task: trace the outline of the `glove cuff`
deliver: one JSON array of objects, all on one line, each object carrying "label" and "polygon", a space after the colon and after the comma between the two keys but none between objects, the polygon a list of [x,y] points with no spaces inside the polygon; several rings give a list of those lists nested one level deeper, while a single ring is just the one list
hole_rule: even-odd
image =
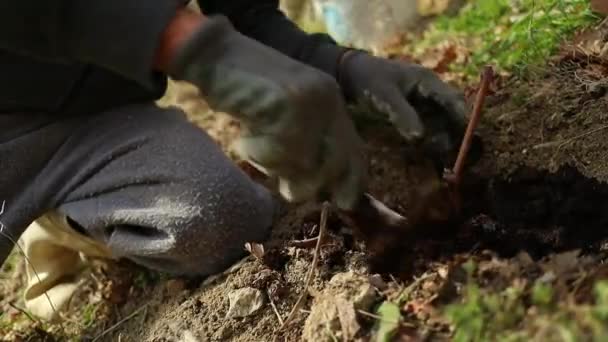
[{"label": "glove cuff", "polygon": [[169,64],[168,71],[168,75],[176,80],[192,81],[196,73],[197,65],[213,63],[221,58],[227,41],[232,37],[239,34],[227,17],[220,15],[207,16],[205,21],[201,24],[197,31],[191,35],[177,52]]},{"label": "glove cuff", "polygon": [[357,95],[352,89],[350,78],[349,80],[350,72],[347,66],[349,61],[355,56],[363,54],[368,55],[368,52],[364,50],[353,48],[346,48],[344,52],[340,56],[338,61],[336,79],[341,88],[345,98],[348,103],[351,103],[357,100]]}]

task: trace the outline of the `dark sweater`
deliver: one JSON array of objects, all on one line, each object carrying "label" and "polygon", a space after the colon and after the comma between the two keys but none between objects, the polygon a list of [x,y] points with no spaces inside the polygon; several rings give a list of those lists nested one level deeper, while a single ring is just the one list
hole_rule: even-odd
[{"label": "dark sweater", "polygon": [[[0,74],[3,80],[0,86],[0,113],[28,112],[89,113],[132,102],[159,99],[166,89],[166,75],[151,71],[160,35],[178,7],[188,2],[187,0],[113,0],[97,1],[75,0],[19,1],[0,1]],[[239,31],[294,58],[323,70],[335,76],[337,60],[341,50],[329,36],[321,34],[306,34],[294,25],[278,8],[278,0],[198,0],[200,8],[206,15],[225,14]]]}]

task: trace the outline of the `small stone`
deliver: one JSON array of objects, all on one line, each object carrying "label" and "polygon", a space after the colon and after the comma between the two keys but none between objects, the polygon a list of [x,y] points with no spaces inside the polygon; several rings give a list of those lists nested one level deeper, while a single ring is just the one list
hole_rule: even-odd
[{"label": "small stone", "polygon": [[261,291],[256,289],[247,287],[235,290],[229,293],[228,296],[230,304],[228,312],[226,316],[228,318],[234,318],[250,316],[264,305],[264,297]]},{"label": "small stone", "polygon": [[379,274],[375,274],[370,276],[369,275],[369,280],[370,284],[374,286],[376,288],[381,291],[388,289],[388,285],[386,283]]},{"label": "small stone", "polygon": [[369,277],[351,272],[347,272],[334,275],[324,290],[316,295],[309,315],[305,323],[302,335],[302,341],[313,342],[333,341],[332,336],[343,341],[351,341],[361,328],[356,318],[358,310],[369,311],[377,298],[376,290],[370,282]]},{"label": "small stone", "polygon": [[447,279],[449,274],[449,271],[447,266],[442,266],[437,269],[437,271],[438,275],[443,279]]},{"label": "small stone", "polygon": [[374,303],[377,297],[375,288],[369,283],[369,279],[361,275],[356,274],[353,272],[345,272],[341,273],[338,273],[332,277],[329,283],[330,289],[344,296],[355,305],[356,308],[361,310],[368,311]]},{"label": "small stone", "polygon": [[182,339],[180,342],[199,342],[199,341],[190,330],[185,330],[183,334]]}]

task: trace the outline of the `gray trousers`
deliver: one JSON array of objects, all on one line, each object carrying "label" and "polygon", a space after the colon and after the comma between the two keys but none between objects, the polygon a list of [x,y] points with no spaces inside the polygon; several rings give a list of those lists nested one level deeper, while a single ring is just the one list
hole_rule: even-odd
[{"label": "gray trousers", "polygon": [[275,210],[272,197],[266,189],[255,183],[228,158],[214,141],[202,130],[188,122],[183,112],[177,109],[162,109],[151,103],[130,105],[96,114],[63,116],[25,113],[0,114],[0,203],[5,202],[5,209],[0,219],[4,227],[0,240],[0,262],[4,261],[12,246],[11,240],[16,241],[27,226],[46,211],[54,209],[65,215],[77,230],[108,246],[114,256],[127,258],[145,266],[174,274],[205,275],[219,272],[243,255],[245,242],[262,240],[268,236]]}]

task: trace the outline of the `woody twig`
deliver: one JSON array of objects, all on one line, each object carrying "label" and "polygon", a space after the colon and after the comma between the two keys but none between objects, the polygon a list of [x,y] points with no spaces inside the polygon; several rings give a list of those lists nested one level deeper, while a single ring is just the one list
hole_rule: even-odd
[{"label": "woody twig", "polygon": [[481,83],[475,101],[472,113],[462,142],[459,151],[455,164],[452,170],[448,170],[444,175],[444,179],[452,189],[453,198],[459,209],[459,203],[457,195],[462,181],[465,162],[473,140],[475,130],[480,120],[484,101],[489,89],[490,84],[494,76],[493,68],[486,65],[481,76]]}]

